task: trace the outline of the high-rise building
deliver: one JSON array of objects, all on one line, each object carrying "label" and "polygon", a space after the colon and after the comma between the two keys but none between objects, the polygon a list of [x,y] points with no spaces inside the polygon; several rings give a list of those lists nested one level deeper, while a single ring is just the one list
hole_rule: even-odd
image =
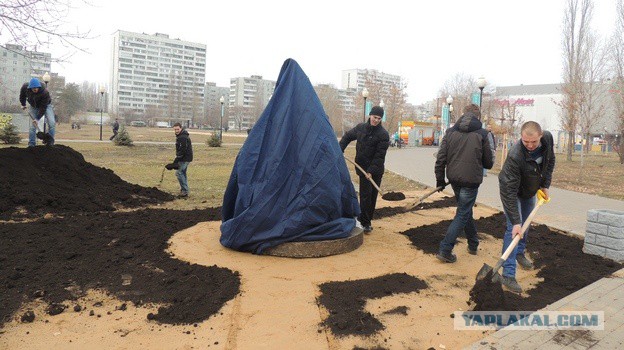
[{"label": "high-rise building", "polygon": [[276,81],[266,80],[260,76],[254,75],[250,77],[240,77],[230,79],[229,101],[228,102],[229,111],[228,126],[231,129],[245,130],[251,128],[262,112],[267,104],[275,88]]},{"label": "high-rise building", "polygon": [[229,98],[229,87],[219,87],[213,82],[206,82],[204,96],[204,109],[207,123],[213,127],[219,127],[222,121],[223,126],[227,125],[227,121],[225,118],[221,121],[221,105],[220,98],[224,97],[224,102],[223,111],[225,116],[226,114]]},{"label": "high-rise building", "polygon": [[51,54],[41,52],[24,50],[22,46],[10,44],[4,46],[0,46],[0,106],[15,106],[19,104],[18,100],[20,89],[23,83],[28,81],[32,77],[42,78],[43,74],[50,71],[51,63]]},{"label": "high-rise building", "polygon": [[391,86],[402,87],[402,81],[401,76],[386,73],[371,69],[351,69],[342,71],[342,89],[354,89],[359,92],[366,86],[367,82],[374,85],[380,85],[384,89],[389,90]]},{"label": "high-rise building", "polygon": [[189,120],[193,123],[200,120],[203,114],[206,53],[206,45],[171,38],[167,35],[158,33],[151,35],[119,30],[113,34],[111,89],[109,103],[109,109],[111,113],[123,116],[143,117],[148,119],[163,118],[173,120],[180,119]]}]

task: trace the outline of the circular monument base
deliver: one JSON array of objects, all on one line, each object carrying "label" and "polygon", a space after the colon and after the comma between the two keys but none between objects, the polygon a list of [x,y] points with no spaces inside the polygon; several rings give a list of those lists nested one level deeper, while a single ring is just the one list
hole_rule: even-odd
[{"label": "circular monument base", "polygon": [[302,242],[289,242],[264,250],[263,254],[273,256],[297,258],[315,258],[328,256],[346,253],[354,250],[361,246],[363,242],[363,230],[355,226],[349,237],[333,240]]}]

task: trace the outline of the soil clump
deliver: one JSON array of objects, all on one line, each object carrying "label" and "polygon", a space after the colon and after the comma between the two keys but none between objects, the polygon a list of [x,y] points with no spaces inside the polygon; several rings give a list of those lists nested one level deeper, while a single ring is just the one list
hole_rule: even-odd
[{"label": "soil clump", "polygon": [[[490,299],[486,296],[482,298],[474,296],[482,302],[475,304],[475,308],[484,311],[504,310],[513,311],[534,311],[542,308],[586,286],[623,268],[624,265],[598,256],[582,253],[583,240],[551,229],[544,224],[533,224],[529,230],[526,253],[533,260],[537,273],[537,277],[544,280],[521,295],[504,290],[504,305],[497,305],[499,301]],[[446,220],[434,224],[421,226],[402,232],[407,235],[414,246],[429,254],[437,254],[440,242],[444,237],[451,220]],[[475,220],[475,224],[478,232],[502,240],[506,225],[504,213],[499,213],[494,215]],[[493,266],[496,261],[483,261]]]},{"label": "soil clump", "polygon": [[174,200],[173,195],[161,191],[153,187],[148,188],[126,182],[109,169],[96,166],[86,161],[80,153],[67,146],[55,145],[24,148],[13,147],[0,149],[0,220],[38,217],[47,214],[54,214],[58,215],[83,212],[114,211],[116,207],[133,208]]},{"label": "soil clump", "polygon": [[417,206],[413,209],[409,210],[404,206],[396,206],[379,208],[375,210],[374,215],[374,219],[380,219],[388,217],[418,210],[423,210],[440,208],[444,208],[456,205],[456,201],[454,197],[444,197],[444,198],[431,202],[422,203]]},{"label": "soil clump", "polygon": [[396,273],[373,278],[349,281],[329,282],[320,285],[321,294],[317,301],[329,311],[329,317],[324,321],[324,325],[330,328],[333,334],[340,336],[355,335],[371,335],[383,329],[383,324],[370,313],[364,310],[367,299],[377,299],[400,293],[406,293],[417,292],[428,287],[427,283],[413,276],[403,273]]}]

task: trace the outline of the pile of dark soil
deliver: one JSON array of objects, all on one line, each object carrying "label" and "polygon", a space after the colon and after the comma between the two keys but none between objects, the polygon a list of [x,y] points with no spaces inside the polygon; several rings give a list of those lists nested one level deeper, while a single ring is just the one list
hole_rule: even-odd
[{"label": "pile of dark soil", "polygon": [[[474,307],[486,311],[498,310],[521,311],[534,311],[542,308],[586,286],[623,268],[624,265],[598,256],[582,253],[583,240],[552,230],[544,225],[532,225],[528,234],[527,251],[538,271],[537,277],[544,279],[524,296],[505,291],[504,305],[497,306],[496,300],[485,299]],[[436,254],[440,243],[446,232],[451,220],[447,220],[435,224],[417,227],[403,232],[410,240],[414,246],[430,254]],[[504,213],[499,213],[492,216],[476,220],[477,231],[502,240],[506,225]],[[492,266],[497,261],[483,261]]]},{"label": "pile of dark soil", "polygon": [[387,192],[389,193],[385,193],[382,197],[382,199],[389,201],[400,201],[405,199],[406,198],[404,194],[405,193],[399,192]]},{"label": "pile of dark soil", "polygon": [[499,282],[493,282],[493,271],[489,271],[485,277],[477,280],[474,286],[469,293],[470,297],[469,301],[475,304],[474,311],[506,310],[505,305],[505,295],[502,286]]},{"label": "pile of dark soil", "polygon": [[368,299],[378,299],[395,294],[417,292],[428,287],[424,281],[404,273],[395,273],[374,278],[350,281],[334,282],[328,282],[320,285],[321,294],[317,301],[329,311],[329,317],[324,321],[324,325],[330,328],[333,334],[340,336],[355,335],[371,335],[383,329],[383,324],[370,313],[363,310]]},{"label": "pile of dark soil", "polygon": [[52,147],[17,148],[13,147],[0,149],[0,220],[15,219],[40,216],[47,213],[56,214],[103,211],[114,211],[116,207],[133,208],[173,200],[174,196],[154,188],[147,188],[125,182],[111,170],[99,167],[87,162],[81,154],[66,146],[56,145]]},{"label": "pile of dark soil", "polygon": [[447,197],[431,202],[422,203],[417,206],[411,210],[407,210],[406,207],[412,203],[408,203],[402,206],[396,206],[380,208],[375,210],[374,215],[374,219],[380,219],[413,211],[419,210],[423,210],[439,208],[444,208],[456,205],[456,201],[454,197]]},{"label": "pile of dark soil", "polygon": [[216,313],[224,304],[239,294],[240,278],[237,272],[215,266],[208,267],[184,262],[174,258],[165,252],[170,238],[174,233],[203,221],[220,220],[220,207],[211,209],[184,211],[150,209],[121,213],[87,213],[60,218],[46,219],[33,222],[4,223],[0,225],[0,326],[12,318],[20,318],[15,313],[24,302],[39,299],[49,304],[48,313],[54,315],[68,308],[79,312],[82,308],[71,301],[83,296],[88,289],[100,289],[122,300],[132,302],[137,306],[148,303],[162,304],[157,313],[148,315],[149,319],[172,324],[188,324],[201,321]]}]

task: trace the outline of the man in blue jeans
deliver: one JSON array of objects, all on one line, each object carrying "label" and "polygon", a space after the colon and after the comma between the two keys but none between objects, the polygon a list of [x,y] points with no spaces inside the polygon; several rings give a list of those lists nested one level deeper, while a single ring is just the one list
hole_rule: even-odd
[{"label": "man in blue jeans", "polygon": [[[41,82],[36,78],[32,78],[28,83],[24,83],[20,91],[19,100],[23,110],[27,108],[31,116],[36,119],[38,124],[44,117],[47,122],[49,136],[50,134],[48,145],[54,145],[55,127],[55,118],[50,95],[47,89],[41,85]],[[34,120],[30,123],[28,147],[34,147],[36,144],[36,139],[37,127]],[[42,127],[40,131],[44,131]],[[28,106],[25,104],[28,102]]]},{"label": "man in blue jeans", "polygon": [[439,251],[436,257],[443,262],[454,263],[458,259],[452,251],[460,233],[465,232],[468,242],[468,250],[470,254],[476,255],[479,242],[473,216],[473,207],[475,203],[479,187],[483,180],[483,168],[491,169],[493,165],[493,157],[486,130],[482,128],[482,124],[480,120],[480,108],[473,103],[464,108],[464,113],[454,125],[446,131],[438,152],[435,166],[436,186],[443,189],[446,185],[445,176],[449,180],[457,201],[457,208],[455,216],[446,233],[445,238],[441,241]]},{"label": "man in blue jeans", "polygon": [[189,164],[193,159],[192,143],[188,133],[182,126],[180,123],[175,123],[173,127],[176,137],[176,157],[171,165],[170,163],[165,167],[170,170],[172,169],[176,169],[176,177],[177,177],[181,188],[178,198],[187,198],[189,194],[189,189],[187,175],[187,169]]},{"label": "man in blue jeans", "polygon": [[[499,176],[500,195],[506,218],[506,229],[503,242],[503,252],[507,249],[515,236],[521,234],[521,227],[535,206],[536,202],[536,194],[540,188],[548,200],[548,189],[550,185],[555,164],[555,156],[553,146],[553,138],[550,132],[542,130],[538,123],[530,121],[523,124],[521,130],[521,139],[510,150]],[[521,293],[522,289],[516,279],[516,262],[524,269],[533,269],[533,263],[525,256],[528,228],[503,265],[502,284],[505,288],[513,292]]]}]

